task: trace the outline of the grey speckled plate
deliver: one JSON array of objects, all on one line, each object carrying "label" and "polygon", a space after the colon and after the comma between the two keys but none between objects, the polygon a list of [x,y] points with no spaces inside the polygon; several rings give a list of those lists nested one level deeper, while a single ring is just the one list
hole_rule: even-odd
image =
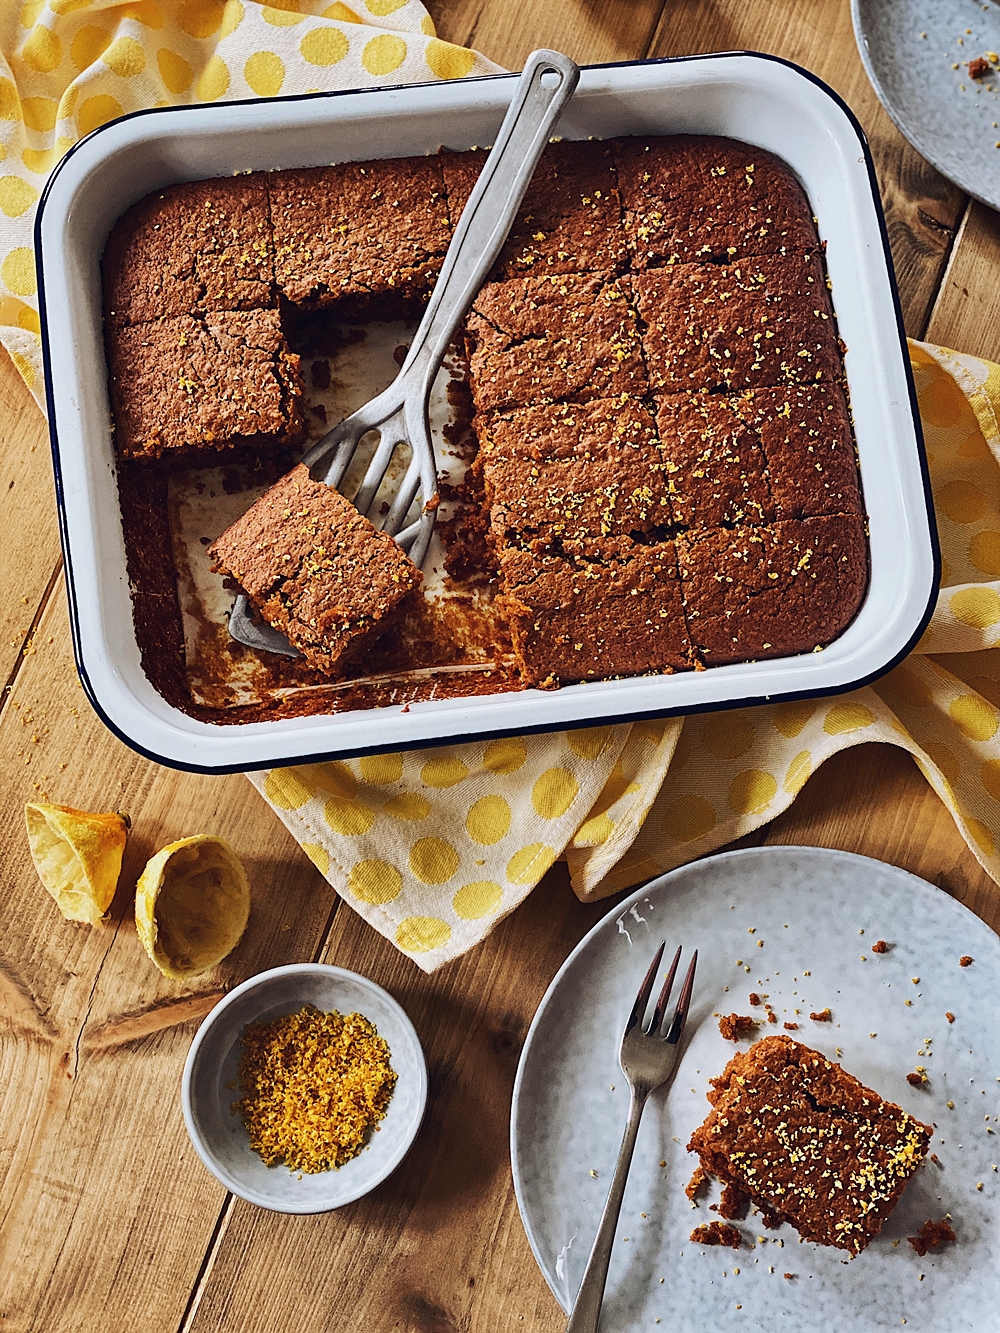
[{"label": "grey speckled plate", "polygon": [[944,175],[969,194],[994,208],[1000,208],[1000,90],[1000,71],[979,81],[969,78],[967,63],[989,51],[1000,54],[1000,5],[994,0],[852,0],[852,14],[857,44],[871,82],[890,117],[913,146]]},{"label": "grey speckled plate", "polygon": [[[906,1328],[907,1333],[993,1333],[1000,1328],[1000,1122],[1000,1031],[995,1008],[1000,989],[1000,938],[942,890],[890,865],[834,850],[773,847],[731,852],[681,868],[638,891],[589,933],[560,970],[536,1013],[520,1062],[512,1112],[512,1161],[518,1201],[530,1243],[547,1282],[566,1310],[577,1290],[603,1205],[626,1116],[628,1092],[616,1058],[624,1021],[657,942],[701,949],[687,1045],[670,1096],[654,1092],[642,1122],[610,1272],[601,1333],[664,1328],[676,1333],[726,1329],[837,1333]],[[936,1129],[933,1146],[940,1163],[923,1165],[880,1235],[859,1258],[800,1241],[791,1227],[765,1233],[753,1213],[741,1227],[745,1247],[737,1253],[688,1242],[693,1225],[711,1220],[712,1194],[695,1211],[683,1193],[696,1161],[684,1146],[707,1112],[707,1078],[719,1074],[735,1048],[719,1036],[716,1013],[747,1013],[750,990],[766,993],[780,1020],[800,1022],[797,1036]],[[921,1259],[905,1241],[925,1220],[952,1214],[959,1244]],[[904,1078],[919,1063],[928,1069],[930,1084],[913,1089]],[[810,1022],[808,1013],[830,1006],[833,1023]],[[892,943],[888,954],[871,954],[879,937]],[[960,968],[961,955],[973,955],[973,965]]]}]

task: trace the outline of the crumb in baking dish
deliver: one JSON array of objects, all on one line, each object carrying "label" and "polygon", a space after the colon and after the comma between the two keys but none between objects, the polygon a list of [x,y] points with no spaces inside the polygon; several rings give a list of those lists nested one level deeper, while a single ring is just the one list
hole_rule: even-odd
[{"label": "crumb in baking dish", "polygon": [[697,1243],[712,1246],[726,1246],[735,1249],[739,1249],[741,1245],[741,1235],[738,1229],[723,1222],[713,1221],[711,1223],[699,1225],[690,1233],[690,1240]]}]

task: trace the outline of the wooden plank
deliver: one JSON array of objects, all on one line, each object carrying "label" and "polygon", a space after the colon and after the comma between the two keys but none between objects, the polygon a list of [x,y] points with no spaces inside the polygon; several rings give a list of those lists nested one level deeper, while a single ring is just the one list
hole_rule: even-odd
[{"label": "wooden plank", "polygon": [[673,0],[665,6],[649,55],[668,56],[719,50],[754,50],[772,53],[805,67],[828,83],[851,106],[869,139],[877,171],[907,329],[914,337],[922,334],[942,274],[965,198],[908,145],[881,107],[863,69],[854,41],[849,0],[771,0],[767,3],[748,4],[741,0],[715,0],[708,11],[702,0]]},{"label": "wooden plank", "polygon": [[[0,722],[0,798],[7,816],[0,831],[4,892],[0,897],[0,1077],[0,1305],[5,1329],[55,1332],[86,1327],[158,1331],[178,1327],[226,1195],[197,1160],[183,1127],[178,1097],[181,1068],[197,1022],[228,987],[266,966],[314,956],[328,929],[337,897],[241,776],[212,778],[164,770],[129,751],[107,731],[85,701],[72,664],[64,591],[60,582],[40,622],[35,654],[25,659]],[[185,986],[162,978],[141,949],[130,910],[134,882],[148,856],[170,840],[201,830],[228,838],[246,863],[254,897],[250,925],[237,951],[216,971]],[[102,931],[64,921],[38,882],[27,850],[21,806],[41,793],[85,809],[127,809],[134,822],[110,927]]]},{"label": "wooden plank", "polygon": [[972,200],[963,220],[952,256],[931,315],[926,335],[927,340],[1000,361],[1000,286],[996,277],[1000,271],[1000,215]]},{"label": "wooden plank", "polygon": [[323,960],[367,974],[394,994],[412,1018],[429,1061],[430,1091],[427,1117],[410,1155],[392,1178],[359,1202],[319,1218],[288,1218],[236,1202],[184,1333],[230,1329],[250,1333],[284,1327],[351,1333],[358,1329],[446,1331],[558,1330],[566,1325],[530,1254],[513,1195],[507,1146],[510,1100],[519,1053],[532,1016],[553,973],[579,938],[613,905],[607,901],[584,907],[570,893],[563,866],[555,868],[524,904],[480,946],[428,978],[346,909],[339,912]]},{"label": "wooden plank", "polygon": [[467,0],[440,0],[429,5],[440,37],[460,45],[473,46],[489,58],[508,69],[520,69],[530,51],[542,47],[559,49],[581,64],[638,58],[646,54],[665,0],[585,0],[550,0],[545,4],[512,4],[507,0],[485,0],[471,5]]},{"label": "wooden plank", "polygon": [[[25,649],[33,621],[50,583],[60,556],[47,428],[43,416],[6,352],[0,347],[0,529],[3,533],[3,557],[0,563],[0,684],[10,681]],[[0,700],[0,707],[6,700],[6,693]]]}]

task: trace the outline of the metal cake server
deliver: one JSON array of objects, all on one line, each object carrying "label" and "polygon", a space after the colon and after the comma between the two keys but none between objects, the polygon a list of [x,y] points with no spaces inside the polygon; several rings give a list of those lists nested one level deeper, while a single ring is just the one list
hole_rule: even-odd
[{"label": "metal cake server", "polygon": [[[411,446],[411,460],[382,525],[419,567],[425,559],[435,524],[436,464],[427,415],[431,387],[456,330],[500,254],[537,163],[555,124],[579,81],[579,67],[562,53],[541,49],[529,55],[495,141],[454,232],[438,278],[399,374],[389,387],[326,434],[301,460],[318,480],[336,488],[345,477],[362,437],[376,430],[381,437],[352,503],[368,517],[393,456],[402,443]],[[237,596],[228,621],[231,637],[252,648],[296,657],[300,655],[284,635],[255,616],[246,595]],[[420,494],[425,502],[418,518],[403,526],[413,501]]]}]

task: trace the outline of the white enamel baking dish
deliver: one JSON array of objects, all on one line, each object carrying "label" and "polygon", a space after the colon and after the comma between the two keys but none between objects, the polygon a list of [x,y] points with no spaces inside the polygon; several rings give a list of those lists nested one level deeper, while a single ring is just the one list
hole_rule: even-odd
[{"label": "white enamel baking dish", "polygon": [[114,220],[138,198],[168,183],[251,169],[273,169],[453,149],[491,142],[511,94],[513,76],[141,112],[105,126],[78,144],[56,168],[37,211],[36,238],[48,409],[75,650],[80,676],[92,702],[109,727],[133,748],[164,764],[200,771],[221,772],[521,732],[683,713],[843,691],[879,676],[911,649],[929,618],[938,582],[938,555],[921,434],[874,170],[860,126],[838,97],[806,71],[767,55],[733,54],[588,67],[559,129],[568,138],[646,133],[700,132],[732,136],[769,149],[790,163],[809,195],[823,240],[846,362],[870,532],[871,582],[858,617],[837,641],[819,653],[668,676],[641,677],[537,691],[414,703],[405,713],[396,707],[237,725],[214,725],[187,716],[163,700],[144,675],[134,634],[118,505],[102,331],[99,259]]}]

